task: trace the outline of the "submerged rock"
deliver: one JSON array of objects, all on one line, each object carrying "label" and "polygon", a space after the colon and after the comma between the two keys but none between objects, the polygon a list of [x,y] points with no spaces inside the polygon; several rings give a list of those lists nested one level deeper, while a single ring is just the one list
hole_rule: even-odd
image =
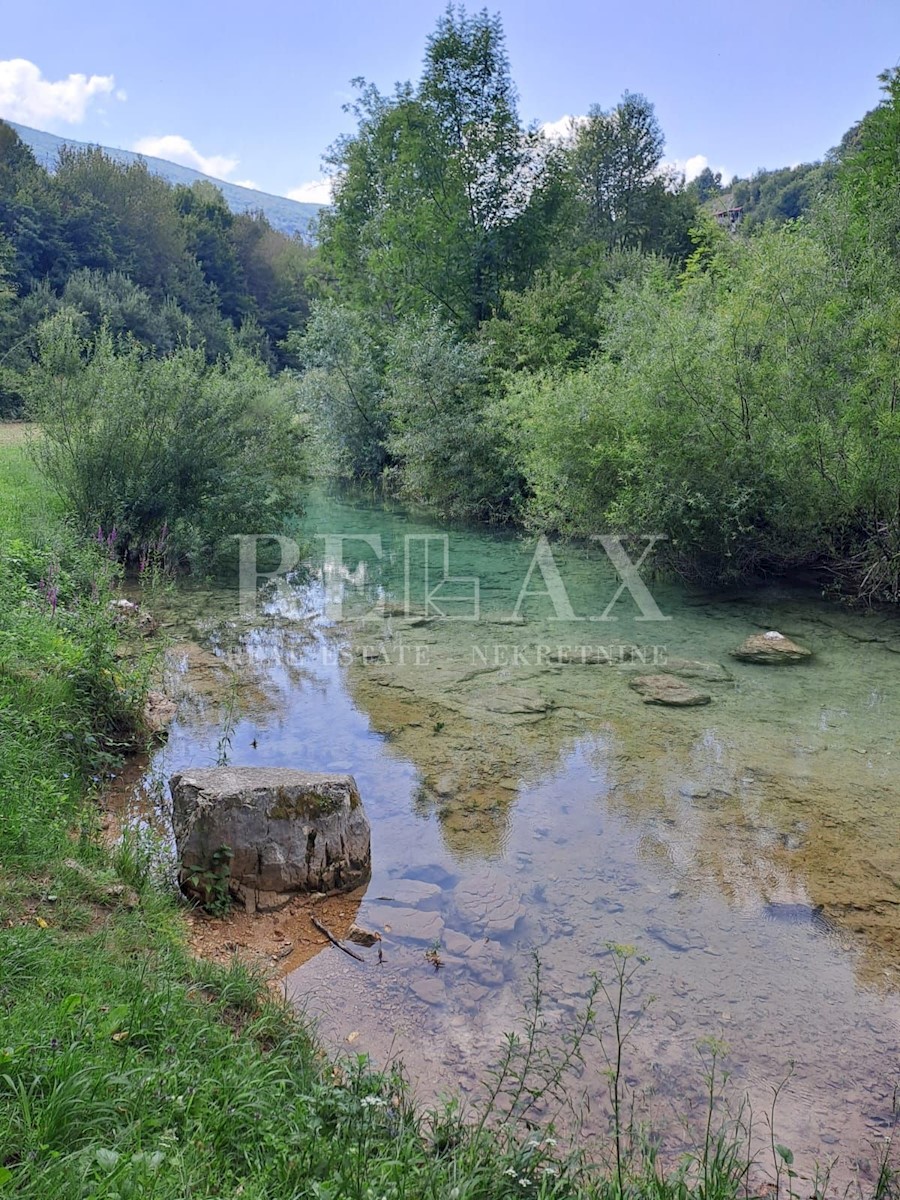
[{"label": "submerged rock", "polygon": [[707,682],[733,682],[733,677],[729,671],[719,663],[677,658],[671,658],[662,664],[665,668],[666,673],[674,675],[680,678],[697,679]]},{"label": "submerged rock", "polygon": [[360,945],[370,947],[382,940],[379,933],[354,923],[350,927],[347,934],[348,940]]},{"label": "submerged rock", "polygon": [[648,934],[668,948],[677,952],[684,952],[705,949],[707,944],[705,938],[697,931],[684,929],[677,927],[654,924],[647,927]]},{"label": "submerged rock", "polygon": [[668,674],[639,675],[630,680],[629,686],[640,694],[645,704],[654,704],[680,707],[705,705],[709,703],[711,698],[709,694],[695,689],[678,677]]},{"label": "submerged rock", "polygon": [[707,682],[733,682],[733,676],[725,667],[718,663],[672,657],[654,664],[644,663],[637,660],[624,661],[619,666],[619,670],[626,674],[653,674],[663,672],[680,678],[697,679]]},{"label": "submerged rock", "polygon": [[275,907],[285,893],[347,891],[368,880],[371,872],[370,828],[355,781],[350,775],[310,773],[291,769],[222,767],[187,771],[172,776],[173,821],[182,889],[208,903],[211,896],[228,891],[252,911],[259,907]]},{"label": "submerged rock", "polygon": [[383,893],[375,898],[381,901],[392,901],[396,903],[416,907],[441,895],[441,888],[435,884],[413,879],[401,878],[390,882]]},{"label": "submerged rock", "polygon": [[440,939],[443,933],[444,923],[440,914],[433,911],[425,911],[415,908],[385,904],[367,905],[365,911],[366,919],[372,924],[381,928],[385,933],[415,941],[432,943]]},{"label": "submerged rock", "polygon": [[164,741],[167,736],[169,726],[176,716],[178,706],[175,701],[160,691],[151,690],[147,693],[143,715],[144,725],[148,733],[156,740]]},{"label": "submerged rock", "polygon": [[466,924],[485,936],[493,936],[511,932],[525,912],[520,896],[506,879],[500,876],[485,876],[462,880],[454,890],[453,897],[456,908]]},{"label": "submerged rock", "polygon": [[795,662],[810,658],[812,652],[796,643],[777,631],[769,631],[762,634],[755,634],[748,637],[741,646],[731,652],[733,657],[742,661],[770,664]]}]

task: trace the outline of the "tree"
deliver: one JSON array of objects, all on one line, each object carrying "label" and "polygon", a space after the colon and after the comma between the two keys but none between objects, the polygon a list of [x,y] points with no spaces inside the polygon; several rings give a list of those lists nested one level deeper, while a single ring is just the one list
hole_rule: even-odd
[{"label": "tree", "polygon": [[319,442],[319,466],[332,475],[356,478],[377,479],[388,460],[386,446],[388,422],[384,404],[384,367],[383,332],[366,314],[325,300],[314,307],[305,331],[294,331],[287,337],[286,348],[291,358],[301,369],[297,385],[297,401],[301,410],[309,414]]},{"label": "tree", "polygon": [[115,340],[105,328],[94,339],[81,337],[78,315],[66,308],[44,322],[38,330],[38,354],[27,384],[31,416],[40,422],[43,437],[33,448],[49,484],[64,500],[68,510],[83,531],[94,535],[99,527],[122,559],[140,560],[151,547],[170,560],[205,570],[234,550],[233,535],[275,529],[285,517],[300,512],[300,490],[305,476],[305,426],[289,403],[284,384],[272,379],[259,360],[238,350],[210,367],[202,351],[184,346],[163,357],[151,357],[135,341]]},{"label": "tree", "polygon": [[654,192],[655,176],[661,162],[665,143],[653,106],[643,95],[626,92],[617,106],[609,112],[593,105],[586,121],[577,128],[571,155],[571,164],[584,213],[585,230],[590,238],[619,249],[642,244],[648,228],[648,201]]},{"label": "tree", "polygon": [[391,419],[388,445],[395,464],[390,474],[400,494],[450,515],[487,518],[499,515],[506,509],[518,481],[512,462],[499,409],[484,400],[487,389],[486,354],[482,344],[461,342],[447,325],[433,318],[403,321],[393,330],[388,344],[384,402]]},{"label": "tree", "polygon": [[547,248],[540,235],[547,223],[537,215],[555,204],[555,192],[536,152],[538,138],[522,130],[499,19],[483,12],[472,17],[450,5],[429,41],[420,85],[401,84],[389,98],[359,80],[359,98],[351,110],[359,121],[356,134],[335,144],[329,160],[336,177],[335,209],[322,219],[323,255],[345,293],[356,302],[377,307],[389,316],[436,310],[462,332],[473,329],[495,309],[503,289],[525,282]]},{"label": "tree", "polygon": [[709,199],[719,195],[723,192],[721,172],[715,172],[707,165],[694,179],[689,186],[694,191],[699,205],[704,203]]}]

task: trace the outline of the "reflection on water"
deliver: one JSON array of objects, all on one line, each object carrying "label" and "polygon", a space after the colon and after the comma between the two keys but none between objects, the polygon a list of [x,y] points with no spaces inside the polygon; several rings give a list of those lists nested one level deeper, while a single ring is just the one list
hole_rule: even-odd
[{"label": "reflection on water", "polygon": [[[450,531],[446,613],[463,613],[479,580],[479,621],[446,620],[424,615],[423,546],[403,536],[436,532],[433,525],[365,504],[320,500],[306,518],[310,534],[368,534],[370,543],[345,541],[343,565],[293,580],[250,626],[239,624],[234,595],[184,592],[173,605],[169,632],[185,641],[173,669],[192,666],[179,719],[153,766],[158,773],[216,761],[228,678],[237,678],[230,761],[354,773],[372,822],[374,875],[358,919],[384,931],[384,965],[360,966],[328,950],[287,978],[288,990],[319,1014],[325,1035],[382,1059],[398,1053],[424,1096],[458,1084],[469,1091],[521,1015],[533,949],[544,963],[547,1025],[563,1030],[587,992],[591,973],[607,966],[607,942],[631,943],[649,956],[629,1001],[635,1008],[655,997],[635,1036],[632,1075],[658,1119],[672,1127],[703,1090],[697,1040],[714,1034],[728,1043],[734,1081],[761,1113],[792,1059],[795,1071],[780,1108],[779,1137],[810,1161],[842,1154],[845,1165],[887,1129],[900,1058],[900,842],[897,813],[900,796],[900,630],[885,617],[847,614],[779,588],[715,601],[654,584],[653,597],[668,620],[647,623],[627,590],[601,620],[619,581],[597,549],[552,548],[570,611],[565,611],[549,569],[532,571],[534,542],[477,531]],[[705,663],[691,682],[712,696],[709,706],[676,710],[645,705],[627,683],[642,657]],[[769,669],[735,661],[727,653],[749,634],[776,628],[815,651],[809,664]],[[602,1063],[590,1058],[579,1084],[594,1098],[604,1094]],[[326,600],[343,600],[344,624],[323,619]],[[445,966],[436,972],[423,953],[438,940]]]}]

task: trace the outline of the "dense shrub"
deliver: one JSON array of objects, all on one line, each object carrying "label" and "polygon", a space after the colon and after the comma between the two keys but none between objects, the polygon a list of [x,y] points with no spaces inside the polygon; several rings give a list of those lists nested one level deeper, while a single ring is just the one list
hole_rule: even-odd
[{"label": "dense shrub", "polygon": [[[873,593],[889,598],[896,594],[900,544],[896,484],[900,474],[900,427],[891,354],[899,312],[888,286],[894,272],[890,261],[873,248],[867,258],[848,259],[837,229],[827,238],[825,213],[819,231],[797,226],[769,230],[747,243],[726,238],[698,247],[697,260],[677,283],[663,271],[620,285],[600,358],[581,371],[522,379],[509,390],[508,405],[521,432],[520,453],[528,484],[532,520],[571,532],[594,533],[602,526],[665,534],[667,561],[684,575],[709,582],[810,565],[855,563],[854,572],[866,574]],[[879,301],[872,304],[874,274]]]},{"label": "dense shrub", "polygon": [[484,348],[457,340],[447,326],[434,319],[404,322],[397,326],[389,343],[386,379],[386,406],[391,417],[388,444],[395,464],[391,476],[400,494],[451,515],[491,517],[505,513],[517,488],[518,475],[514,467],[501,410],[488,399]]},{"label": "dense shrub", "polygon": [[383,393],[384,356],[383,345],[384,332],[371,316],[328,301],[314,306],[306,331],[291,333],[286,343],[289,356],[300,369],[297,385],[297,400],[301,409],[308,413],[316,441],[316,464],[322,472],[351,478],[376,479],[388,460],[386,445],[388,426]]},{"label": "dense shrub", "polygon": [[275,531],[287,515],[297,511],[305,466],[305,427],[288,402],[286,391],[253,356],[239,350],[210,367],[201,349],[182,347],[162,358],[153,357],[132,341],[116,342],[106,328],[92,341],[79,336],[77,315],[65,310],[49,319],[39,330],[39,358],[29,377],[30,411],[44,433],[35,446],[41,469],[84,531],[100,530],[106,539],[115,531],[115,545],[123,558],[138,559],[152,547],[171,562],[190,562],[195,568],[213,564],[224,553],[232,534]]}]

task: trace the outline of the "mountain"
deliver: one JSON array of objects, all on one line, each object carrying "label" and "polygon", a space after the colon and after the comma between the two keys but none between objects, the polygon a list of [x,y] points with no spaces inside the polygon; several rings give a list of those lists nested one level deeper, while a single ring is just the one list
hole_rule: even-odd
[{"label": "mountain", "polygon": [[[321,209],[320,205],[295,201],[211,177],[193,169],[165,160],[125,150],[100,146],[103,152],[111,158],[126,165],[142,159],[151,172],[164,178],[171,183],[184,185],[189,187],[198,181],[210,182],[221,191],[230,210],[235,213],[261,210],[274,228],[290,236],[298,233],[308,237],[311,226]],[[55,168],[61,146],[67,145],[76,149],[87,149],[94,145],[55,135],[7,121],[6,122],[31,149],[39,163],[52,172]]]}]

